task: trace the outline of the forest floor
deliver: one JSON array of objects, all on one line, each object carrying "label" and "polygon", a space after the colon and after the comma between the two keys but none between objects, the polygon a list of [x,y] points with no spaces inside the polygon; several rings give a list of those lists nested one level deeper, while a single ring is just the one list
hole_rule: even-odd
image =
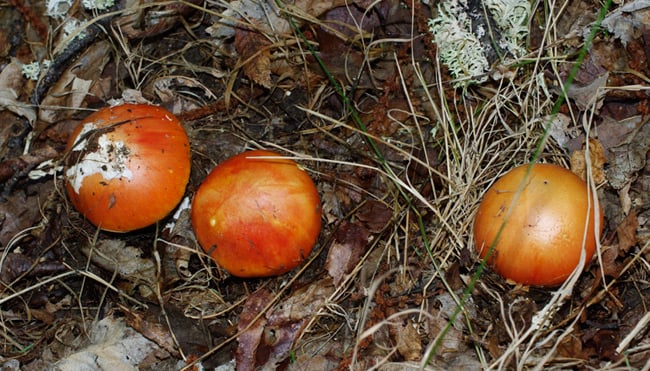
[{"label": "forest floor", "polygon": [[[209,368],[325,370],[330,369],[650,369],[650,7],[650,2],[640,0],[617,4],[585,0],[566,2],[499,2],[421,1],[265,0],[206,1],[90,0],[77,1],[7,0],[0,5],[0,264],[0,359],[4,369],[137,369],[165,370]],[[297,161],[315,181],[321,198],[323,226],[315,249],[301,266],[280,277],[245,279],[230,276],[209,259],[195,240],[187,209],[182,208],[154,226],[122,235],[98,230],[71,206],[64,191],[62,165],[66,143],[76,125],[92,111],[123,101],[162,105],[181,119],[190,139],[193,165],[185,196],[189,201],[213,166],[247,149],[266,148]],[[597,252],[583,272],[557,287],[526,286],[505,280],[480,262],[473,239],[472,221],[483,195],[502,174],[531,160],[569,167],[596,188],[605,223]],[[472,31],[487,56],[485,68],[474,54],[462,55],[471,37],[452,38],[456,26],[441,19],[460,9],[474,24]],[[500,11],[519,21],[505,26],[486,4],[501,3]]]}]

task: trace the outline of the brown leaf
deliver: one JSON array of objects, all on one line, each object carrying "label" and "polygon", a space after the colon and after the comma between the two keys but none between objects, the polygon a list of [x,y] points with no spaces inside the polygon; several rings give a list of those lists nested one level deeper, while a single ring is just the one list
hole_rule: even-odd
[{"label": "brown leaf", "polygon": [[193,235],[190,217],[189,198],[184,198],[174,215],[172,219],[162,230],[162,234],[166,240],[172,242],[165,245],[161,255],[163,261],[161,273],[162,273],[166,284],[171,285],[179,279],[190,279],[192,274],[189,269],[189,260],[195,253],[191,249],[181,248],[181,246],[190,246],[197,243],[194,233]]},{"label": "brown leaf", "polygon": [[[461,353],[464,353],[467,349],[463,336],[463,332],[452,325],[447,330],[439,346],[437,353],[446,361],[450,361]],[[436,310],[434,310],[434,316],[428,320],[430,330],[428,335],[431,340],[435,339],[446,328],[448,320]],[[501,352],[499,345],[499,341],[496,337],[492,336],[487,338],[487,348],[493,356],[498,357]]]},{"label": "brown leaf", "polygon": [[238,370],[254,370],[256,366],[257,349],[262,339],[266,322],[265,316],[261,316],[257,321],[253,323],[255,319],[272,299],[272,295],[265,289],[260,289],[249,296],[243,307],[242,313],[240,315],[238,326],[238,331],[244,331],[238,338],[238,347],[236,353],[236,362]]},{"label": "brown leaf", "polygon": [[630,214],[626,216],[624,220],[617,226],[616,231],[618,239],[620,253],[625,253],[632,247],[638,244],[637,233],[637,229],[639,226],[636,210],[631,210]]},{"label": "brown leaf", "polygon": [[[288,357],[295,341],[299,336],[307,320],[317,313],[334,291],[334,287],[331,279],[327,278],[310,284],[296,291],[288,298],[279,302],[267,316],[266,320],[260,319],[253,327],[240,336],[238,354],[246,352],[243,348],[244,344],[249,352],[248,356],[255,361],[247,360],[242,369],[247,369],[253,364],[260,369],[277,369]],[[246,307],[242,313],[244,323],[250,323],[251,317],[258,314],[268,300],[272,300],[270,294],[264,293],[267,295],[257,307],[253,306],[250,312]],[[240,330],[243,324],[240,319]],[[237,362],[239,369],[240,365],[238,357]]]},{"label": "brown leaf", "polygon": [[649,120],[646,119],[643,123],[622,142],[618,146],[610,148],[609,164],[607,172],[607,178],[610,184],[616,189],[620,189],[626,184],[634,180],[639,170],[644,168],[646,161],[646,154],[650,149],[650,127]]},{"label": "brown leaf", "polygon": [[603,250],[602,255],[602,271],[605,276],[618,277],[620,274],[624,266],[625,265],[616,261],[619,254],[619,250],[617,246],[613,245]]},{"label": "brown leaf", "polygon": [[318,310],[334,291],[334,286],[331,279],[327,278],[315,282],[294,292],[290,297],[278,303],[269,315],[268,320],[269,324],[274,325],[304,320],[312,315]]},{"label": "brown leaf", "polygon": [[24,92],[25,81],[22,75],[22,69],[19,62],[15,60],[6,65],[0,73],[0,110],[6,109],[18,115],[26,118],[30,124],[34,124],[36,117],[36,113],[33,107],[23,102],[20,102],[18,99]]},{"label": "brown leaf", "polygon": [[422,354],[422,345],[420,336],[415,326],[409,319],[405,324],[396,326],[397,327],[396,336],[397,349],[401,356],[407,361],[420,361]]},{"label": "brown leaf", "polygon": [[[601,143],[596,139],[592,139],[590,138],[588,142],[589,148],[589,153],[591,165],[591,171],[595,183],[599,184],[605,181],[606,179],[604,171],[604,166],[607,161],[604,149]],[[587,177],[586,146],[583,144],[583,149],[573,152],[570,159],[571,170],[585,181]]]},{"label": "brown leaf", "polygon": [[570,3],[562,13],[558,17],[557,26],[557,32],[570,40],[567,41],[568,46],[578,47],[583,42],[582,35],[583,30],[596,19],[597,13],[594,9],[593,3],[587,0],[575,0]]},{"label": "brown leaf", "polygon": [[618,192],[618,196],[620,203],[620,207],[623,215],[627,215],[631,212],[632,208],[632,201],[630,193],[631,183],[626,183]]},{"label": "brown leaf", "polygon": [[[314,17],[317,17],[321,15],[325,12],[331,9],[342,6],[349,6],[349,2],[344,0],[297,0],[294,5],[295,8],[305,11],[305,13],[310,15]],[[350,7],[351,9],[354,7]]]},{"label": "brown leaf", "polygon": [[616,38],[620,39],[625,47],[631,41],[637,38],[640,30],[639,29],[650,23],[650,13],[645,2],[631,2],[619,7],[613,11],[602,21],[601,26],[613,34]]},{"label": "brown leaf", "polygon": [[334,241],[329,251],[325,266],[329,274],[333,279],[335,285],[338,286],[343,280],[346,274],[350,273],[358,263],[365,250],[371,232],[363,226],[357,223],[343,222],[335,234]]},{"label": "brown leaf", "polygon": [[584,346],[594,349],[601,359],[602,358],[614,361],[619,359],[620,355],[615,351],[619,343],[619,335],[617,331],[602,329],[604,330],[598,330],[589,340],[585,341]]},{"label": "brown leaf", "polygon": [[235,47],[242,59],[241,64],[245,75],[258,84],[266,88],[271,88],[272,84],[271,80],[270,41],[259,33],[237,28],[235,32]]},{"label": "brown leaf", "polygon": [[629,137],[644,124],[643,116],[636,116],[630,117],[624,120],[616,120],[607,116],[603,118],[602,123],[598,125],[597,129],[598,131],[598,138],[606,149],[622,145],[626,142]]},{"label": "brown leaf", "polygon": [[[462,262],[456,261],[448,266],[445,270],[445,278],[449,285],[451,289],[456,290],[460,290],[464,287],[464,283],[462,277],[461,279],[461,274],[460,270]],[[465,247],[460,253],[467,255],[468,251]],[[470,264],[466,264],[465,267],[470,266]]]},{"label": "brown leaf", "polygon": [[[293,371],[318,370],[335,370],[340,362],[340,358],[328,354],[324,356],[319,354],[315,355],[303,352],[298,354],[296,360],[289,365],[288,370]],[[329,344],[332,344],[331,340]]]},{"label": "brown leaf", "polygon": [[360,209],[356,215],[359,220],[364,223],[365,226],[370,232],[375,233],[381,232],[386,226],[393,216],[393,210],[384,203],[376,200],[368,200]]},{"label": "brown leaf", "polygon": [[83,365],[91,365],[95,368],[108,368],[116,370],[130,370],[139,369],[140,364],[150,356],[157,356],[161,350],[157,345],[126,325],[123,319],[110,316],[95,322],[79,338],[88,341],[78,350],[69,349],[68,354],[65,358],[57,362],[54,368],[63,371],[84,369]]},{"label": "brown leaf", "polygon": [[[77,111],[76,109],[85,106],[85,101],[93,85],[101,83],[101,75],[110,58],[111,48],[109,42],[104,40],[93,44],[86,50],[82,54],[75,63],[70,66],[56,83],[50,90],[42,102],[39,113],[39,119],[44,123],[37,123],[36,130],[39,131],[44,129],[45,125],[69,118],[75,115]],[[59,107],[67,107],[63,110]]]},{"label": "brown leaf", "polygon": [[15,253],[9,253],[3,258],[0,274],[0,281],[7,284],[11,283],[15,278],[28,271],[33,264],[35,263],[33,259],[23,254]]},{"label": "brown leaf", "polygon": [[[177,3],[173,2],[168,4],[163,2],[163,6],[152,7],[144,5],[145,2],[152,6],[153,1],[135,0],[129,0],[125,7],[130,10],[120,17],[114,22],[120,29],[121,34],[126,35],[128,39],[143,39],[164,33],[180,23],[182,18],[190,15],[196,9],[188,4],[181,2]],[[198,0],[190,0],[188,3],[199,4]]]},{"label": "brown leaf", "polygon": [[342,214],[340,204],[339,198],[337,197],[337,193],[333,188],[331,184],[323,184],[321,194],[322,212],[326,219],[328,224],[336,222],[340,219]]},{"label": "brown leaf", "polygon": [[261,343],[258,348],[258,355],[257,360],[261,369],[268,370],[275,370],[290,354],[294,340],[296,339],[301,330],[303,325],[303,321],[298,321],[275,326],[271,325],[265,326]]},{"label": "brown leaf", "polygon": [[142,258],[142,252],[139,248],[132,246],[128,246],[124,240],[114,239],[103,239],[92,245],[81,246],[81,250],[84,255],[89,256],[93,263],[109,271],[113,272],[130,283],[131,288],[138,288],[141,295],[150,299],[155,300],[155,295],[152,289],[156,283],[157,277],[156,265],[152,259],[146,258]]},{"label": "brown leaf", "polygon": [[[148,319],[141,313],[136,312],[125,307],[121,306],[125,313],[125,322],[139,333],[148,339],[156,343],[160,347],[164,349],[171,354],[177,357],[180,355],[176,347],[176,343],[170,333],[166,324],[152,321]],[[175,335],[178,341],[182,341],[179,337],[178,332]]]},{"label": "brown leaf", "polygon": [[51,313],[44,309],[32,308],[30,310],[31,317],[32,316],[36,319],[43,322],[44,323],[50,325],[55,322],[56,316],[52,313]]},{"label": "brown leaf", "polygon": [[[221,13],[224,16],[206,30],[215,39],[231,37],[235,32],[235,28],[246,28],[250,29],[255,28],[261,33],[272,36],[282,36],[288,34],[291,29],[290,23],[284,18],[282,13],[273,2],[252,0],[237,0],[222,4],[227,9]],[[292,12],[307,14],[311,17],[316,18],[328,10],[341,6],[349,5],[346,0],[299,0],[291,3]],[[304,23],[301,17],[294,17],[293,20],[299,27]]]},{"label": "brown leaf", "polygon": [[594,110],[598,111],[602,105],[606,90],[604,88],[609,77],[609,73],[604,73],[596,78],[588,84],[584,86],[579,86],[576,84],[572,84],[567,90],[568,97],[572,99],[580,110],[594,109]]},{"label": "brown leaf", "polygon": [[0,245],[6,247],[12,239],[27,228],[32,226],[42,218],[40,201],[45,200],[55,187],[52,180],[27,185],[24,189],[16,189],[2,202],[0,202]]},{"label": "brown leaf", "polygon": [[557,351],[557,356],[564,357],[576,357],[582,353],[582,343],[578,337],[572,335],[564,337],[558,346]]}]

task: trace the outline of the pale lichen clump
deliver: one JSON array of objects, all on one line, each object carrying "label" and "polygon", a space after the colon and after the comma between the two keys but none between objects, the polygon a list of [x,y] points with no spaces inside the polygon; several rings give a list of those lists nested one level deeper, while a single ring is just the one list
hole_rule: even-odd
[{"label": "pale lichen clump", "polygon": [[501,48],[510,52],[513,56],[518,57],[526,53],[522,45],[528,34],[528,20],[530,13],[530,3],[526,0],[484,0],[485,4],[490,11],[499,29],[499,34],[501,38],[498,42]]},{"label": "pale lichen clump", "polygon": [[82,27],[80,21],[74,18],[70,18],[64,23],[63,28],[62,39],[67,40],[72,34],[76,38],[82,39],[85,37],[86,33]]},{"label": "pale lichen clump", "polygon": [[25,77],[29,79],[34,81],[38,80],[40,73],[40,66],[38,62],[34,62],[22,65],[22,72]]},{"label": "pale lichen clump", "polygon": [[[55,18],[63,19],[73,4],[73,0],[47,0],[45,6],[46,4],[46,15]],[[82,0],[81,2],[84,8],[91,10],[105,10],[111,8],[115,4],[115,0]]]},{"label": "pale lichen clump", "polygon": [[82,4],[86,9],[90,9],[105,10],[110,8],[115,4],[115,0],[82,0]]},{"label": "pale lichen clump", "polygon": [[60,19],[64,18],[68,11],[72,5],[72,0],[47,0],[46,3],[46,15],[55,18],[60,18]]},{"label": "pale lichen clump", "polygon": [[29,79],[34,81],[38,80],[42,72],[48,69],[51,64],[51,60],[45,60],[41,63],[36,61],[22,65],[21,69],[24,76]]},{"label": "pale lichen clump", "polygon": [[429,20],[429,28],[437,45],[441,61],[447,66],[451,75],[457,80],[453,86],[465,86],[473,82],[482,82],[486,80],[485,72],[490,68],[483,48],[478,37],[471,32],[471,19],[463,10],[466,5],[464,0],[448,1],[438,5],[438,17]]},{"label": "pale lichen clump", "polygon": [[[487,73],[490,68],[487,50],[492,47],[486,43],[485,38],[488,32],[482,23],[472,24],[472,17],[481,16],[482,9],[471,10],[467,0],[448,0],[438,4],[438,17],[429,20],[429,29],[434,37],[434,41],[437,45],[440,59],[448,68],[451,75],[455,80],[454,87],[465,87],[473,83],[481,83],[487,80]],[[495,29],[491,30],[490,35],[499,35],[494,37],[499,49],[505,51],[512,57],[516,58],[521,56],[525,53],[525,49],[522,45],[528,34],[528,20],[530,13],[530,3],[526,0],[484,0],[483,4],[488,11]],[[489,17],[486,13],[482,17]]]}]

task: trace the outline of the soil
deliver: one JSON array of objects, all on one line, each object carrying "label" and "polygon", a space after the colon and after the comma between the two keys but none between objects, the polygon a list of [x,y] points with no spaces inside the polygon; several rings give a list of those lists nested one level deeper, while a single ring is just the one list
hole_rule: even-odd
[{"label": "soil", "polygon": [[[567,369],[650,368],[650,94],[650,5],[640,0],[603,7],[599,1],[575,1],[560,9],[544,3],[531,11],[523,56],[503,55],[499,47],[490,56],[490,70],[465,85],[443,62],[428,20],[440,14],[439,2],[360,1],[226,2],[123,0],[119,2],[10,0],[0,6],[0,325],[0,360],[4,369],[189,369],[210,368],[231,369],[520,369],[553,367]],[[190,139],[192,158],[190,178],[182,204],[154,226],[126,233],[100,231],[69,203],[65,190],[66,143],[77,124],[92,111],[123,102],[156,104],[179,117]],[[207,174],[220,162],[247,149],[270,149],[296,161],[313,179],[321,196],[322,230],[313,251],[298,268],[278,277],[239,279],[220,268],[195,240],[187,205]],[[558,287],[525,286],[504,279],[479,259],[472,237],[473,218],[482,196],[501,174],[532,160],[568,166],[595,188],[606,219],[597,253],[582,272]],[[495,20],[484,15],[481,25],[494,26]]]}]

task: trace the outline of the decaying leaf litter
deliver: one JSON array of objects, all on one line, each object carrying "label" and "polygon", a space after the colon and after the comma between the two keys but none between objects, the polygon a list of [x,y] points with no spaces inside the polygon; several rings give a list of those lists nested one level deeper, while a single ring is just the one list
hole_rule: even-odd
[{"label": "decaying leaf litter", "polygon": [[[610,5],[599,28],[592,28],[603,5],[597,2],[533,3],[522,50],[492,47],[485,72],[463,76],[441,58],[441,40],[429,32],[430,20],[458,9],[458,2],[228,2],[51,2],[14,0],[2,8],[0,93],[2,202],[0,206],[2,357],[4,366],[25,369],[97,367],[176,369],[199,363],[207,367],[322,369],[489,368],[649,368],[649,164],[648,86],[650,45],[650,5],[646,0]],[[322,200],[324,225],[317,247],[305,265],[282,277],[250,280],[231,278],[217,268],[196,244],[185,208],[155,227],[124,235],[99,232],[70,207],[62,191],[59,164],[65,143],[76,123],[91,111],[117,101],[150,102],[164,106],[182,118],[192,141],[193,163],[188,199],[214,165],[248,148],[271,148],[299,161],[317,183]],[[597,186],[606,225],[598,255],[583,273],[556,289],[517,286],[480,267],[471,238],[472,216],[482,195],[499,175],[539,154],[539,160],[569,166]],[[498,28],[494,15],[472,12],[474,24]],[[479,42],[499,44],[499,37],[487,32]],[[575,74],[571,71],[586,44],[586,52]]]}]

